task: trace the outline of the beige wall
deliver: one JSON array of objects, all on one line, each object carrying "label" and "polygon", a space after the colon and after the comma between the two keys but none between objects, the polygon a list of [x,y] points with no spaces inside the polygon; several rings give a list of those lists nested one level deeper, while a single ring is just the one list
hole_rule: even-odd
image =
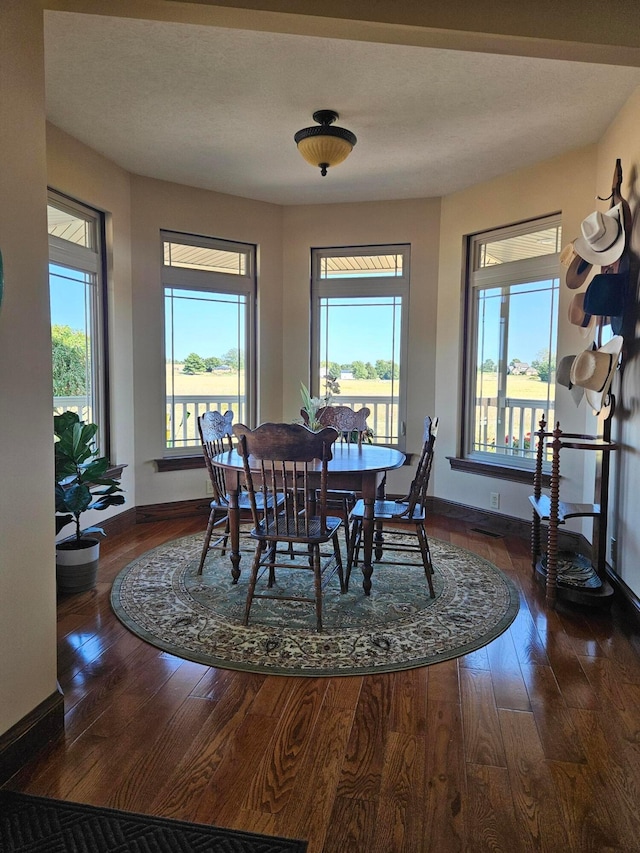
[{"label": "beige wall", "polygon": [[[205,496],[205,475],[204,471],[157,472],[154,460],[163,455],[165,435],[160,412],[164,411],[164,371],[163,308],[159,230],[166,229],[251,243],[258,245],[258,271],[260,283],[257,308],[258,348],[258,416],[260,420],[280,419],[282,406],[282,209],[277,206],[136,176],[132,178],[132,243],[135,248],[133,262],[133,306],[134,344],[133,357],[136,443],[135,454],[137,500],[139,505]],[[213,339],[216,332],[215,328],[210,331]]]},{"label": "beige wall", "polygon": [[0,318],[0,733],[8,729],[56,690],[55,573],[50,333],[47,275],[46,184],[44,103],[43,38],[39,3],[28,0],[3,0],[0,12],[0,189],[0,247],[4,261],[5,293]]},{"label": "beige wall", "polygon": [[[446,457],[458,455],[462,399],[461,376],[463,308],[462,285],[463,249],[465,235],[557,212],[562,212],[563,236],[567,243],[579,233],[580,222],[593,208],[595,193],[596,148],[590,147],[499,178],[445,198],[443,202],[439,264],[438,330],[436,408],[441,418],[435,474],[435,489],[438,496],[463,504],[488,509],[490,492],[499,492],[502,513],[521,518],[530,518],[529,496],[532,487],[486,476],[451,470]],[[572,292],[561,286],[558,343],[559,357],[584,350],[584,340],[575,328],[566,321],[567,311]],[[557,416],[565,430],[585,432],[586,405],[576,408],[568,391],[559,387],[557,395]],[[567,500],[582,500],[585,460],[576,457],[563,462],[563,492]],[[585,482],[593,481],[592,469]]]},{"label": "beige wall", "polygon": [[[300,381],[309,382],[310,322],[310,247],[324,247],[396,243],[411,243],[411,290],[409,300],[409,332],[408,379],[410,390],[407,415],[407,450],[415,452],[420,449],[424,416],[433,413],[435,398],[436,317],[437,301],[437,265],[440,199],[416,200],[374,203],[288,207],[284,209],[284,311],[282,320],[284,331],[283,389],[284,399],[283,418],[288,421],[299,415],[300,405]],[[388,474],[388,490],[400,494],[410,485],[411,468]]]}]

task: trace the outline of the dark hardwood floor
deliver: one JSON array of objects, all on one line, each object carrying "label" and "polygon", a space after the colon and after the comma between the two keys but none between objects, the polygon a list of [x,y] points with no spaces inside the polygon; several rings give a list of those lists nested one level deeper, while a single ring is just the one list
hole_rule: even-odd
[{"label": "dark hardwood floor", "polygon": [[452,851],[626,851],[640,851],[640,631],[616,604],[604,613],[545,607],[543,590],[531,577],[527,541],[514,538],[490,538],[457,521],[434,516],[430,534],[481,554],[512,577],[521,592],[520,612],[509,630],[485,648],[454,661],[393,674],[321,679],[265,676],[209,668],[165,654],[130,634],[110,611],[109,590],[117,572],[136,556],[166,540],[205,528],[202,518],[143,524],[104,541],[98,590],[59,602],[59,679],[65,697],[66,736],[39,759],[25,766],[5,787],[32,793],[309,840],[309,853],[448,853]]}]

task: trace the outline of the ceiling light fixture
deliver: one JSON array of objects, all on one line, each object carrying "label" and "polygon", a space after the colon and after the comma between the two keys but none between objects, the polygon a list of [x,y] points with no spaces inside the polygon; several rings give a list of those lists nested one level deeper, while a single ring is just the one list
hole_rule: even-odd
[{"label": "ceiling light fixture", "polygon": [[313,118],[319,125],[301,129],[295,134],[294,139],[301,154],[306,161],[312,165],[320,168],[322,176],[326,176],[328,167],[337,165],[345,160],[351,152],[357,141],[355,134],[344,128],[332,125],[339,116],[334,110],[320,110],[313,113]]}]

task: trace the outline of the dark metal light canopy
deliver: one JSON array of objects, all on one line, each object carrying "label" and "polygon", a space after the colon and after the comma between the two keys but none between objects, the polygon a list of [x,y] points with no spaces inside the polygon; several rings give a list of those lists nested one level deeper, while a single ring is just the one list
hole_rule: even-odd
[{"label": "dark metal light canopy", "polygon": [[326,176],[328,167],[337,165],[345,160],[351,152],[357,141],[355,134],[344,128],[332,125],[339,116],[334,110],[320,110],[313,113],[313,118],[319,125],[301,129],[295,134],[294,139],[301,154],[308,163],[321,169],[321,175]]}]

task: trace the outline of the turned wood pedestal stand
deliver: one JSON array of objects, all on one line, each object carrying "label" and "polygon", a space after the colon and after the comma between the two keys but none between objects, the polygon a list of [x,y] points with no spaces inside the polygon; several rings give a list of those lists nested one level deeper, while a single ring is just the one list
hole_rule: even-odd
[{"label": "turned wood pedestal stand", "polygon": [[[534,477],[534,494],[529,498],[533,508],[533,516],[531,534],[531,553],[533,570],[546,587],[546,599],[553,606],[557,599],[565,599],[578,604],[594,606],[609,603],[614,590],[607,581],[605,572],[609,465],[610,453],[619,447],[608,438],[609,422],[605,422],[605,438],[562,432],[559,421],[552,432],[546,430],[547,425],[543,416],[537,436],[536,467]],[[559,570],[560,555],[558,542],[559,528],[568,518],[589,517],[593,519],[593,527],[591,563],[599,581],[598,585],[588,586],[566,581]],[[566,450],[598,453],[597,464],[598,474],[596,478],[595,502],[587,504],[563,502],[560,498],[560,454]],[[551,476],[549,494],[543,494],[541,485],[543,463],[551,450]],[[546,557],[541,551],[541,521],[548,522]]]}]

